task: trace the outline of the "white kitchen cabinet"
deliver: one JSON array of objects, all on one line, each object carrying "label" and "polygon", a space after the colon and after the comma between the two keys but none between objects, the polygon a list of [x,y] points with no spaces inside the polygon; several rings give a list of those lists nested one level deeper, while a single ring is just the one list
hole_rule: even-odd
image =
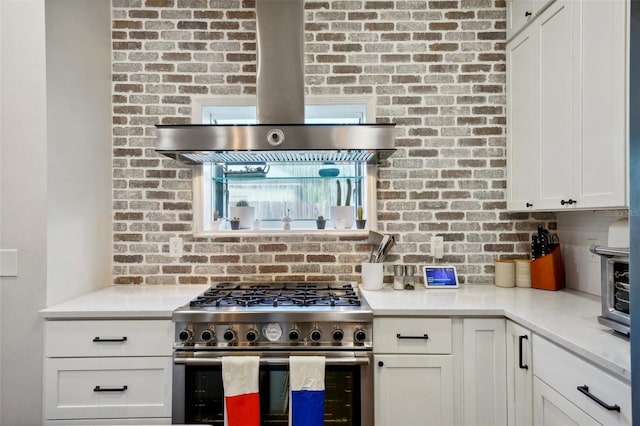
[{"label": "white kitchen cabinet", "polygon": [[533,409],[534,425],[576,424],[580,425],[593,424],[612,426],[631,426],[631,390],[629,385],[606,373],[595,366],[541,337],[533,335],[534,400]]},{"label": "white kitchen cabinet", "polygon": [[506,364],[505,318],[465,318],[463,322],[463,413],[464,425],[469,426],[493,425],[498,426],[507,424]]},{"label": "white kitchen cabinet", "polygon": [[570,402],[560,394],[535,376],[534,381],[535,421],[536,426],[599,426],[602,425]]},{"label": "white kitchen cabinet", "polygon": [[397,426],[452,425],[454,421],[454,384],[452,342],[452,320],[448,318],[385,318],[374,318],[374,364],[375,422],[376,426]]},{"label": "white kitchen cabinet", "polygon": [[374,361],[376,370],[374,383],[375,389],[375,425],[380,426],[430,426],[453,425],[454,402],[453,377],[453,355],[396,355],[374,355]]},{"label": "white kitchen cabinet", "polygon": [[525,26],[534,20],[535,16],[540,13],[543,8],[553,0],[507,0],[506,4],[507,14],[507,40],[512,37]]},{"label": "white kitchen cabinet", "polygon": [[[557,0],[545,9],[522,33],[509,42],[507,49],[508,160],[507,207],[514,211],[537,210],[543,211],[624,207],[626,203],[626,66],[626,5],[624,0],[606,1],[586,1]],[[527,189],[527,182],[534,182]]]},{"label": "white kitchen cabinet", "polygon": [[529,426],[533,425],[533,415],[532,411],[533,395],[532,335],[530,331],[519,325],[507,319],[506,326],[506,355],[507,361],[506,366],[507,388],[507,420],[509,426]]},{"label": "white kitchen cabinet", "polygon": [[174,336],[174,323],[168,320],[60,320],[45,322],[44,418],[47,425],[51,426],[63,424],[98,424],[105,419],[114,419],[107,424],[169,424],[171,419],[172,347]]},{"label": "white kitchen cabinet", "polygon": [[507,207],[511,210],[521,210],[532,209],[537,202],[539,190],[539,182],[537,178],[537,172],[540,167],[539,149],[540,131],[539,121],[540,107],[539,85],[538,85],[540,69],[538,62],[540,47],[540,42],[536,32],[532,30],[527,30],[519,35],[507,45],[507,86],[508,90],[507,103],[507,116],[509,127],[507,135]]}]

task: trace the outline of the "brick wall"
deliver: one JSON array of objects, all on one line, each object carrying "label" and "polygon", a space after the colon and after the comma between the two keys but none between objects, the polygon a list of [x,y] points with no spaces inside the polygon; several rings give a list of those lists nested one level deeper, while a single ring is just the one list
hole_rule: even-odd
[{"label": "brick wall", "polygon": [[[396,154],[378,168],[379,230],[400,235],[390,261],[422,265],[433,261],[428,255],[430,236],[443,235],[445,242],[445,263],[458,265],[464,283],[492,283],[494,258],[528,253],[530,236],[539,221],[552,221],[553,215],[510,214],[505,211],[505,0],[395,1],[306,1],[306,86],[308,94],[366,94],[375,96],[379,122],[397,122]],[[255,94],[255,72],[256,66],[254,1],[226,0],[113,0],[113,195],[114,283],[160,284],[209,283],[224,280],[313,279],[358,280],[359,263],[368,257],[366,239],[350,237],[294,236],[200,239],[192,237],[191,169],[154,153],[154,124],[190,123],[191,96]],[[169,237],[184,237],[184,257],[177,259],[168,257]]]}]

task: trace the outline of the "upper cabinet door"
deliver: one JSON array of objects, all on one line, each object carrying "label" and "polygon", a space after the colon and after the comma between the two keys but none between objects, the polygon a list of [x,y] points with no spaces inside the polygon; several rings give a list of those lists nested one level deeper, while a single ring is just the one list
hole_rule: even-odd
[{"label": "upper cabinet door", "polygon": [[553,209],[561,206],[561,200],[570,200],[572,195],[573,174],[572,161],[574,157],[573,144],[576,129],[575,122],[577,106],[575,100],[576,91],[575,68],[572,57],[574,53],[572,36],[578,30],[572,11],[576,3],[572,0],[556,1],[539,17],[539,23],[540,55],[540,118],[540,200],[536,207],[538,209]]},{"label": "upper cabinet door", "polygon": [[627,37],[628,26],[626,9],[628,4],[623,0],[581,1],[582,42],[581,47],[581,70],[582,90],[580,96],[582,109],[580,154],[576,163],[576,207],[583,205],[591,207],[627,207],[626,190],[627,186],[626,131],[628,124],[626,102],[627,81],[626,60],[628,44]]},{"label": "upper cabinet door", "polygon": [[528,210],[536,207],[537,201],[538,186],[540,121],[540,106],[539,87],[540,83],[539,62],[539,40],[535,28],[529,28],[517,36],[507,47],[507,116],[508,127],[507,138],[507,209],[512,210]]},{"label": "upper cabinet door", "polygon": [[534,19],[534,5],[532,0],[507,0],[506,4],[507,12],[507,39],[511,38],[514,35],[527,24]]}]

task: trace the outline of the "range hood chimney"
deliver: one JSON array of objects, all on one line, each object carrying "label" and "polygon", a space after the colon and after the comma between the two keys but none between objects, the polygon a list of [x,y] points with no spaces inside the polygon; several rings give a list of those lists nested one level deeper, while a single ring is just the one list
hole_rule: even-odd
[{"label": "range hood chimney", "polygon": [[304,0],[256,0],[257,57],[257,125],[156,125],[157,142],[155,151],[188,164],[198,164],[210,162],[232,164],[292,162],[358,162],[375,163],[391,155],[394,151],[395,124],[335,124],[304,125]]}]

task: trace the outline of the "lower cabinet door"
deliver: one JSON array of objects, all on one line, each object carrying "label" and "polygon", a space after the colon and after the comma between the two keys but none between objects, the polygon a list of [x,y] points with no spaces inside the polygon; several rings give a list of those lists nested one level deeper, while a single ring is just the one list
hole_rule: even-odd
[{"label": "lower cabinet door", "polygon": [[454,390],[453,381],[453,355],[376,355],[374,359],[375,367],[375,426],[430,426],[453,425]]},{"label": "lower cabinet door", "polygon": [[171,417],[172,357],[123,357],[121,358],[47,358],[45,364],[45,415],[47,420],[68,419],[101,419],[151,417],[158,418]]},{"label": "lower cabinet door", "polygon": [[537,377],[534,377],[533,392],[534,401],[533,406],[534,424],[537,426],[597,426],[601,424],[580,409],[544,382]]}]

